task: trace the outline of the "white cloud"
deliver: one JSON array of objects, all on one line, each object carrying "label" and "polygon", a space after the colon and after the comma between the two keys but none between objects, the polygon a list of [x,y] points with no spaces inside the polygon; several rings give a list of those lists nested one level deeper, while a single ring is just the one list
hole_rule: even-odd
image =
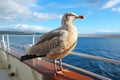
[{"label": "white cloud", "polygon": [[120,13],[120,7],[118,8],[112,8],[112,11],[115,11]]},{"label": "white cloud", "polygon": [[104,9],[111,8],[120,3],[120,0],[110,0],[101,8]]},{"label": "white cloud", "polygon": [[14,27],[12,28],[15,30],[22,31],[26,31],[39,32],[47,32],[51,30],[52,29],[47,28],[43,26],[34,26],[33,24],[33,26],[25,24],[18,24]]},{"label": "white cloud", "polygon": [[[38,19],[42,21],[43,20],[48,20],[55,19],[59,18],[59,15],[51,13],[50,14],[46,13],[42,13],[41,14],[40,9],[42,9],[42,7],[36,4],[36,1],[38,0],[1,0],[0,3],[0,22],[9,22],[24,21],[36,20]],[[38,11],[40,12],[37,12]]]},{"label": "white cloud", "polygon": [[46,13],[42,13],[34,12],[33,14],[34,18],[35,16],[37,20],[49,20],[61,18],[61,15],[53,13],[48,13],[50,14]]},{"label": "white cloud", "polygon": [[[43,26],[37,26],[33,25],[21,24],[16,24],[18,25],[13,25],[10,27],[0,26],[0,30],[4,30],[5,32],[5,30],[12,31],[22,31],[35,32],[47,32],[52,30],[48,28]],[[13,28],[13,26],[14,26],[14,27]]]},{"label": "white cloud", "polygon": [[16,18],[20,16],[20,17],[25,18],[23,17],[31,14],[31,9],[27,6],[25,6],[29,3],[26,2],[25,4],[21,3],[18,2],[21,0],[14,0],[16,1],[12,0],[2,0],[0,3],[0,21],[4,21],[2,22],[7,21],[12,21],[16,19]]}]

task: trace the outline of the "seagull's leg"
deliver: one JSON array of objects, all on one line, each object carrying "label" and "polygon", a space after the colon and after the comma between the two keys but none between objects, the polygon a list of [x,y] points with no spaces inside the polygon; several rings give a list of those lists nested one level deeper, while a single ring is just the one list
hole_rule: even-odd
[{"label": "seagull's leg", "polygon": [[54,68],[56,74],[57,72],[56,61],[55,59],[54,61]]},{"label": "seagull's leg", "polygon": [[56,60],[54,60],[54,65],[55,73],[57,71],[56,62]]},{"label": "seagull's leg", "polygon": [[60,70],[62,73],[67,72],[69,71],[67,69],[63,69],[62,64],[62,59],[60,57],[59,61],[60,65]]},{"label": "seagull's leg", "polygon": [[60,70],[58,72],[56,64],[56,60],[54,60],[54,64],[55,72],[55,77],[56,75],[56,74],[63,75],[64,75],[64,72],[68,72],[68,70],[64,69],[63,70],[62,63],[62,59],[60,57],[59,62],[60,66]]},{"label": "seagull's leg", "polygon": [[61,75],[65,74],[61,71],[63,70],[62,65],[62,60],[60,59],[59,58],[60,70],[57,70],[56,61],[54,60],[55,73],[55,76],[57,74]]},{"label": "seagull's leg", "polygon": [[62,59],[60,57],[59,61],[60,65],[60,71],[63,71],[62,63]]}]

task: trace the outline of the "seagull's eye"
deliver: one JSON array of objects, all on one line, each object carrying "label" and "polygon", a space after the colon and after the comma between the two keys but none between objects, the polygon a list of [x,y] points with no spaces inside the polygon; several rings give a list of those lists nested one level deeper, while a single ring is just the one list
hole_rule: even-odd
[{"label": "seagull's eye", "polygon": [[67,20],[69,18],[67,17],[72,17],[76,15],[72,14],[67,14],[66,17]]},{"label": "seagull's eye", "polygon": [[70,14],[66,15],[69,16],[74,16],[76,15]]},{"label": "seagull's eye", "polygon": [[69,17],[74,17],[75,15],[71,13],[67,14],[64,16],[65,21],[66,19],[67,21]]}]

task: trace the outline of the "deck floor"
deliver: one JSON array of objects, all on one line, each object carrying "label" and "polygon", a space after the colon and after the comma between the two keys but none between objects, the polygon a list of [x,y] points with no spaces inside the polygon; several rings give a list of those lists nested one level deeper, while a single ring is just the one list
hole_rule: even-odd
[{"label": "deck floor", "polygon": [[[0,80],[23,80],[28,77],[23,74],[26,74],[26,72],[30,72],[30,74],[32,77],[33,78],[38,79],[40,78],[36,75],[35,77],[33,74],[34,72],[31,73],[31,69],[34,70],[43,75],[42,79],[43,78],[53,80],[93,80],[93,79],[89,77],[82,74],[81,74],[68,70],[65,72],[63,73],[65,74],[56,74],[55,76],[54,65],[54,64],[42,59],[34,59],[26,60],[23,62],[19,61],[21,56],[22,56],[22,53],[17,52],[19,51],[12,50],[9,52],[5,51],[7,55],[8,53],[9,57],[8,59],[10,60],[11,66],[14,66],[15,63],[16,66],[15,67],[19,73],[15,73],[17,74],[15,76],[19,78],[17,79],[17,78],[15,79],[15,77],[10,77],[9,75],[11,71],[11,68],[10,70],[6,68],[8,68],[8,65],[5,65],[4,61],[1,60],[0,65]],[[23,67],[20,67],[20,65],[23,65]],[[61,67],[57,66],[59,70],[59,68]],[[37,74],[36,72],[35,74]],[[14,70],[14,67],[13,68]],[[27,70],[29,71],[26,71]]]},{"label": "deck floor", "polygon": [[12,80],[8,75],[7,70],[5,69],[0,69],[0,80]]},{"label": "deck floor", "polygon": [[7,69],[0,69],[0,80],[20,80],[17,76],[11,77],[9,76],[9,72],[11,72]]},{"label": "deck floor", "polygon": [[10,70],[5,66],[7,65],[3,64],[0,60],[0,80],[20,80],[17,76],[11,77],[9,76]]}]

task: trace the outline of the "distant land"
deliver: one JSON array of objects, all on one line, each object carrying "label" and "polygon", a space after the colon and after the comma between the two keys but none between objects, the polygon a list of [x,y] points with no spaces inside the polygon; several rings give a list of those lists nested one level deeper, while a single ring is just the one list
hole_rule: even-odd
[{"label": "distant land", "polygon": [[[23,31],[0,31],[0,35],[7,35],[5,34],[14,35],[31,35],[35,34],[36,35],[40,35],[44,33],[35,32],[31,32]],[[78,34],[78,37],[109,37],[118,38],[119,37],[120,39],[120,34]]]},{"label": "distant land", "polygon": [[77,36],[82,37],[103,37],[110,38],[108,37],[113,38],[120,38],[120,34],[80,34]]},{"label": "distant land", "polygon": [[40,35],[44,33],[33,32],[21,31],[0,31],[0,35],[7,35],[5,34],[14,35],[31,35],[35,34],[36,35]]}]

